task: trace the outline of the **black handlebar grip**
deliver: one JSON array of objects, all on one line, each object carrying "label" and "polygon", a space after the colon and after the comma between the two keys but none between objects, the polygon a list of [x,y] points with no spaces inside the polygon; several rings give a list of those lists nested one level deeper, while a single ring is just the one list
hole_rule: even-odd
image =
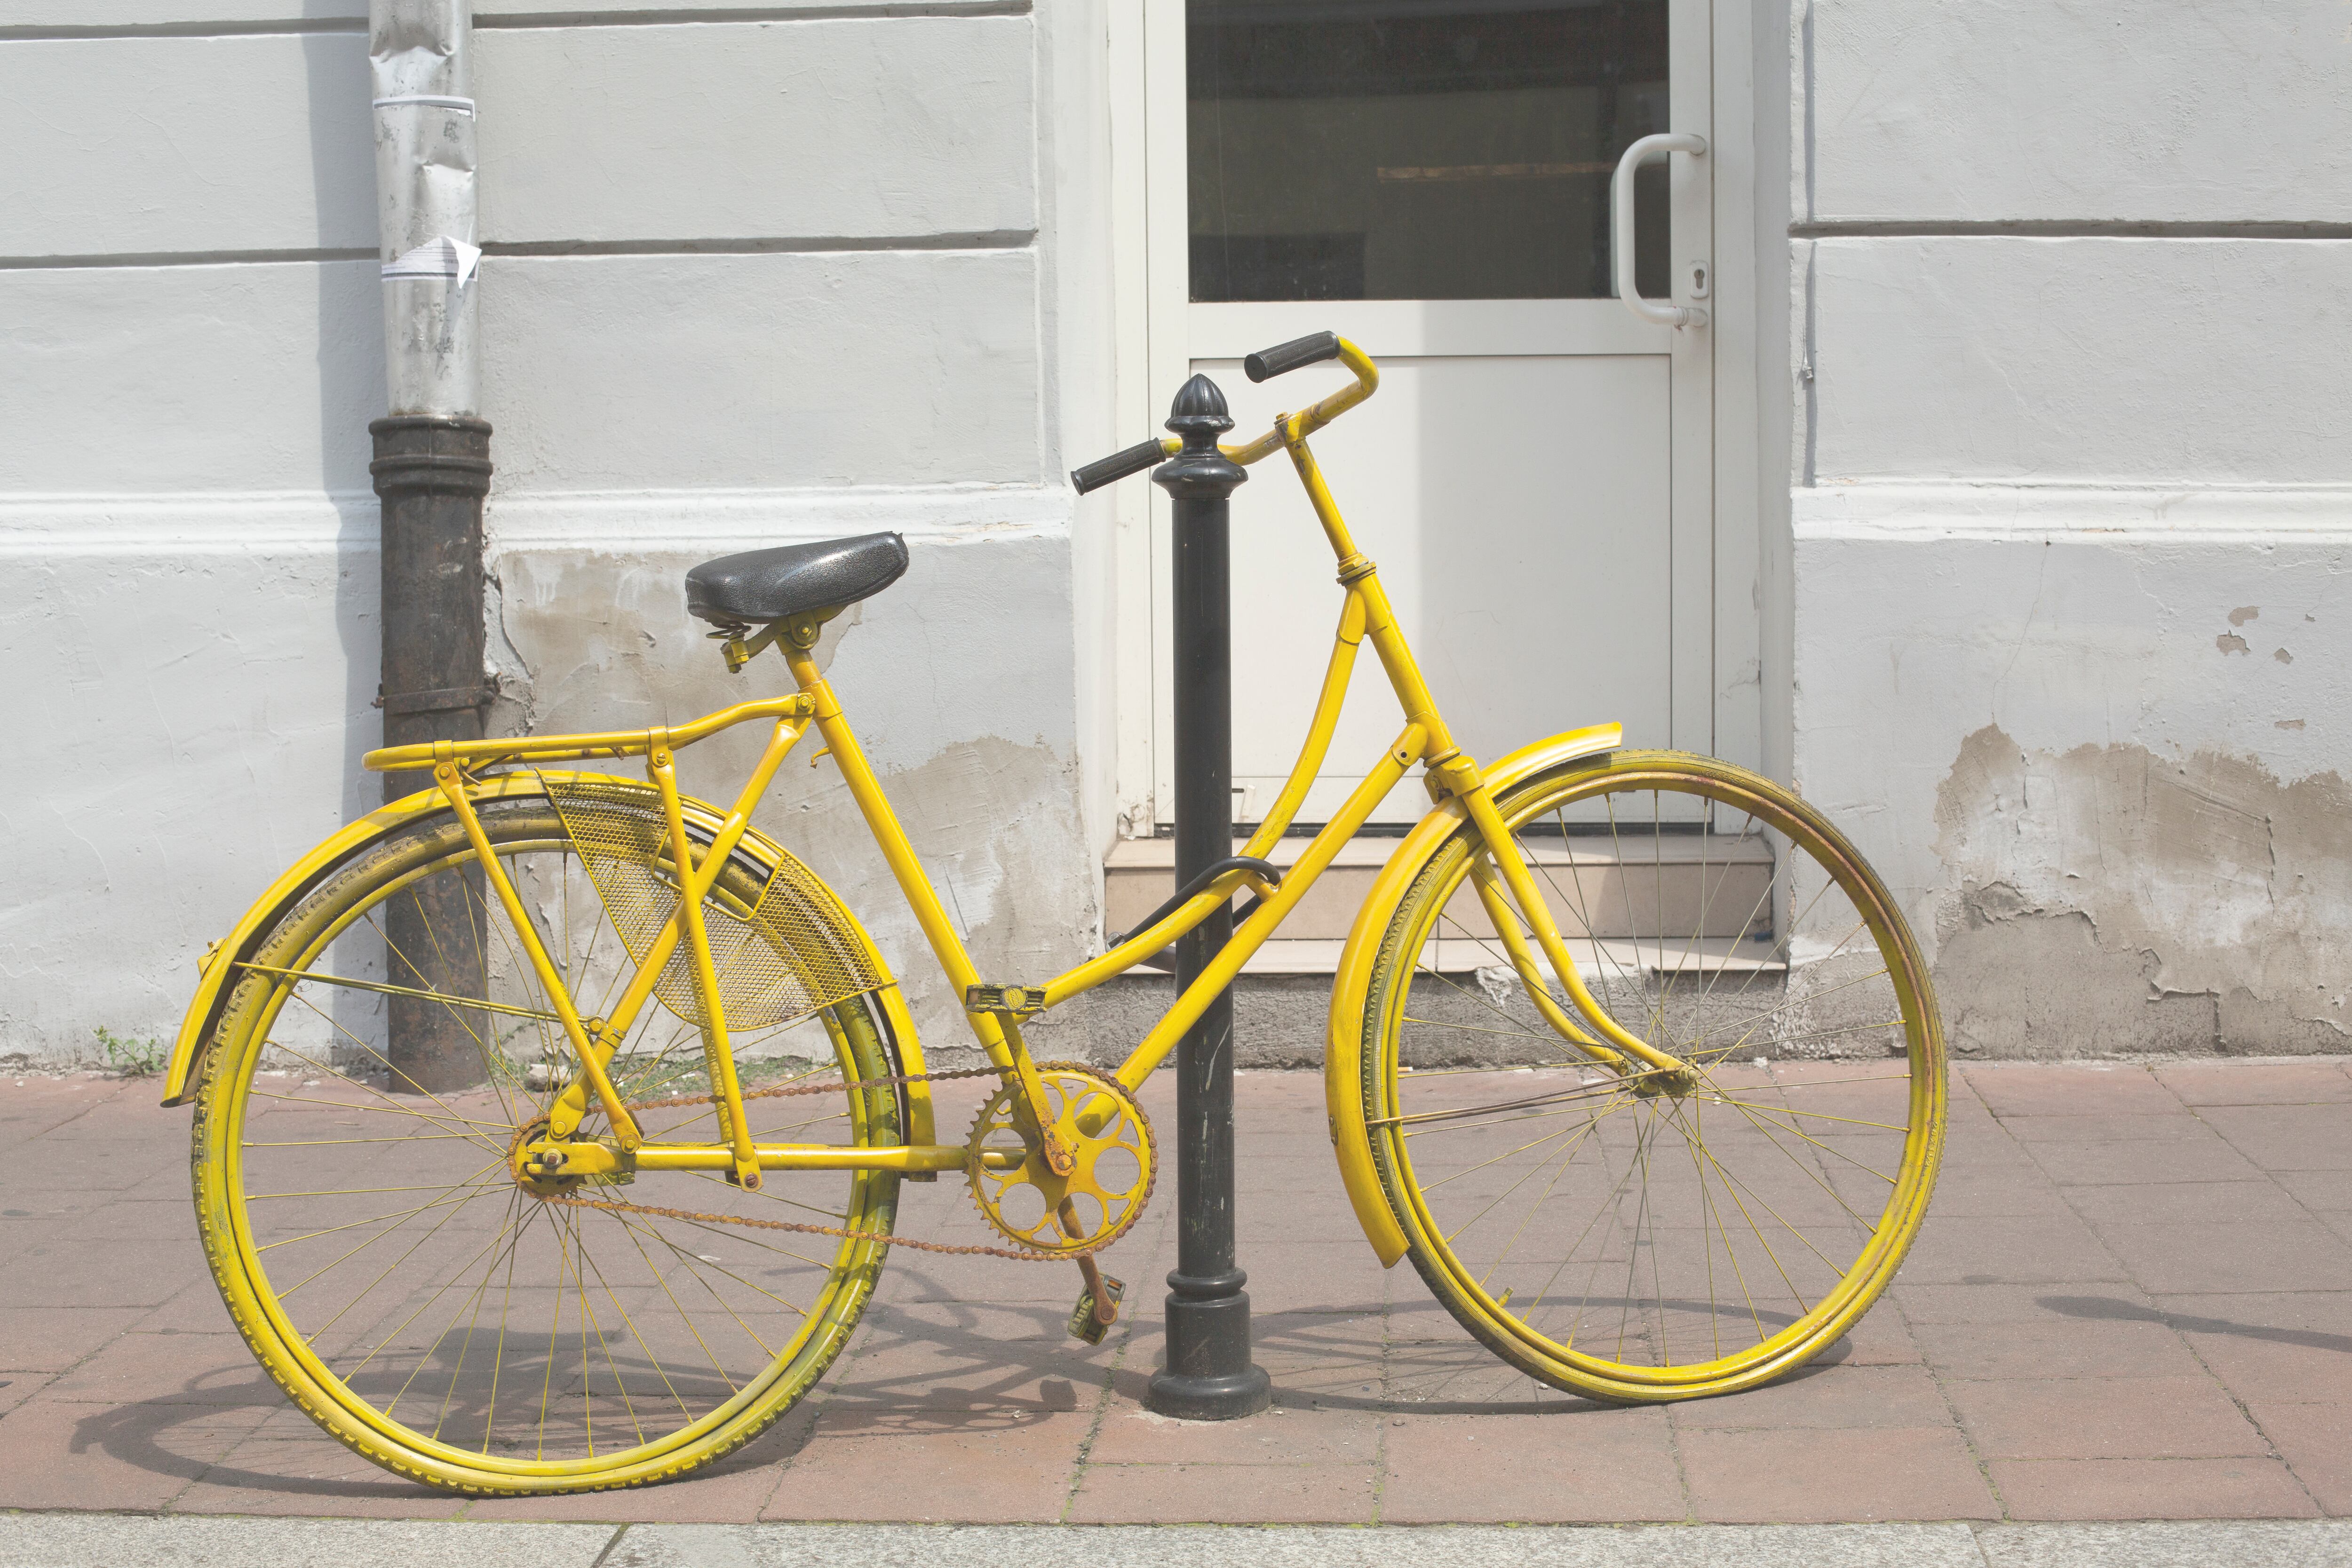
[{"label": "black handlebar grip", "polygon": [[1151,439],[1072,471],[1069,477],[1078,493],[1084,494],[1158,465],[1167,456],[1160,439]]},{"label": "black handlebar grip", "polygon": [[1245,373],[1252,383],[1259,383],[1308,364],[1339,357],[1339,343],[1336,333],[1327,331],[1284,343],[1247,356],[1243,363]]}]

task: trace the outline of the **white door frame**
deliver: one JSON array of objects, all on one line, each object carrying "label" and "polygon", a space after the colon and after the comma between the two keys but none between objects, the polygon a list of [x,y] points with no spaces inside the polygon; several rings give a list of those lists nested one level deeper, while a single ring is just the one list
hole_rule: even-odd
[{"label": "white door frame", "polygon": [[[1711,0],[1712,37],[1702,69],[1709,126],[1673,125],[1708,135],[1712,179],[1711,419],[1673,431],[1675,449],[1712,452],[1702,496],[1677,482],[1675,503],[1675,615],[1703,617],[1710,624],[1712,657],[1675,673],[1675,744],[1755,768],[1762,763],[1761,640],[1755,164],[1755,27],[1748,0]],[[1121,431],[1157,432],[1194,357],[1219,357],[1231,344],[1194,344],[1189,295],[1184,0],[1116,0],[1108,8],[1117,418]],[[1166,573],[1155,560],[1154,517],[1164,518],[1165,496],[1148,483],[1117,487],[1114,548],[1115,787],[1121,837],[1149,837],[1169,794],[1170,742],[1154,684],[1158,646],[1169,634]],[[1586,311],[1612,311],[1630,335],[1642,329],[1615,301],[1559,300],[1531,307],[1588,321]],[[1331,314],[1390,321],[1390,331],[1408,331],[1394,301],[1339,301]],[[1688,81],[1682,61],[1689,39],[1675,39],[1675,82]],[[1253,307],[1219,307],[1242,332]]]}]

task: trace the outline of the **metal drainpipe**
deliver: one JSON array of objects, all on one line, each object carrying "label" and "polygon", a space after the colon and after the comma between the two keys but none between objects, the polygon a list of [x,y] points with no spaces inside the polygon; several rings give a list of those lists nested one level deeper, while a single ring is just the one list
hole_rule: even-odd
[{"label": "metal drainpipe", "polygon": [[[370,43],[389,416],[372,424],[374,488],[381,500],[381,693],[385,744],[480,738],[487,701],[482,511],[490,475],[488,425],[478,416],[476,122],[469,72],[471,0],[370,0]],[[445,994],[486,996],[488,973],[472,912],[483,907],[478,868],[463,877],[440,876],[385,911],[388,980]],[[457,1009],[395,995],[387,999],[387,1051],[397,1090],[446,1091],[483,1080],[486,1054]],[[387,801],[433,785],[428,773],[386,774]]]}]

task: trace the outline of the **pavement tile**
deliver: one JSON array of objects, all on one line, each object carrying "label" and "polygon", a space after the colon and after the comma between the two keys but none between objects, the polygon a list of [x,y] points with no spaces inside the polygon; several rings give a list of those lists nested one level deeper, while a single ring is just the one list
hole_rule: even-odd
[{"label": "pavement tile", "polygon": [[2249,1107],[2215,1107],[2200,1112],[2201,1118],[2257,1165],[2267,1171],[2352,1171],[2352,1116],[2336,1105],[2275,1105]]},{"label": "pavement tile", "polygon": [[2032,1145],[2032,1153],[2049,1179],[2063,1186],[2128,1186],[2138,1191],[2161,1184],[2252,1181],[2262,1177],[2262,1169],[2217,1135],[2203,1131],[2190,1139],[2122,1141],[2078,1143],[2040,1142]]},{"label": "pavement tile", "polygon": [[[1948,1218],[2013,1217],[2066,1214],[2068,1210],[2067,1198],[2039,1165],[2025,1158],[1979,1169],[1958,1165],[1948,1157],[1948,1164],[1940,1173],[1930,1202],[1928,1225]],[[1858,1178],[1853,1185],[1861,1192],[1864,1178]]]},{"label": "pavement tile", "polygon": [[2193,1112],[2165,1095],[2169,1113],[2050,1115],[2014,1118],[2003,1121],[2003,1128],[2031,1152],[2040,1144],[2080,1145],[2116,1142],[2191,1142],[2210,1135],[2211,1130]]},{"label": "pavement tile", "polygon": [[2352,1515],[2352,1405],[2338,1397],[2324,1403],[2261,1401],[2250,1405],[2251,1414],[2297,1479],[2328,1515]]},{"label": "pavement tile", "polygon": [[1388,1418],[1380,1512],[1382,1523],[1493,1522],[1612,1522],[1682,1520],[1687,1514],[1669,1428],[1663,1407],[1612,1408],[1586,1405],[1538,1415],[1444,1415]]},{"label": "pavement tile", "polygon": [[286,1397],[259,1365],[242,1337],[234,1333],[124,1332],[55,1380],[50,1388],[51,1396],[63,1401],[115,1405],[143,1399],[166,1403],[277,1407]]},{"label": "pavement tile", "polygon": [[1914,1364],[1923,1361],[1920,1346],[1898,1308],[1882,1300],[1863,1320],[1817,1358],[1814,1365],[1853,1367]]},{"label": "pavement tile", "polygon": [[2241,1224],[2220,1223],[2100,1226],[2100,1237],[2142,1287],[2156,1295],[2190,1292],[2352,1290],[2352,1247],[2315,1220],[2299,1216],[2270,1218]]},{"label": "pavement tile", "polygon": [[[476,1500],[467,1517],[506,1520],[980,1519],[1250,1519],[1362,1521],[1675,1520],[1985,1517],[1993,1505],[1930,1370],[1996,1432],[2073,1434],[2055,1458],[1999,1457],[2015,1497],[2077,1496],[2077,1513],[2148,1511],[2135,1497],[2172,1488],[2172,1509],[2271,1510],[2282,1474],[2301,1474],[2327,1509],[2352,1512],[2340,1409],[2352,1409],[2352,1279],[2326,1290],[2256,1289],[2317,1280],[2351,1253],[2323,1227],[2352,1225],[2352,1167],[2341,1062],[2136,1068],[1963,1068],[1945,1173],[1921,1242],[1886,1300],[1801,1377],[1749,1394],[1664,1409],[1606,1408],[1532,1382],[1469,1338],[1407,1267],[1381,1272],[1355,1231],[1331,1166],[1317,1074],[1244,1075],[1241,1226],[1259,1348],[1283,1412],[1219,1427],[1160,1423],[1137,1405],[1159,1355],[1160,1277],[1175,1263],[1171,1198],[1105,1259],[1129,1284],[1129,1318],[1099,1350],[1062,1337],[1076,1270],[900,1250],[855,1348],[803,1407],[721,1466],[681,1484],[569,1499]],[[40,1106],[0,1079],[0,1244],[19,1253],[0,1308],[0,1506],[172,1507],[226,1514],[432,1513],[455,1500],[401,1481],[331,1442],[269,1386],[234,1332],[192,1238],[183,1112],[157,1112],[145,1089]],[[905,1187],[899,1229],[948,1241],[992,1241],[956,1180]],[[13,1140],[63,1105],[70,1135]],[[2284,1467],[2239,1414],[2229,1394],[2252,1405]],[[1475,1456],[1498,1446],[1541,1461],[1512,1468]],[[1162,1074],[1146,1093],[1165,1119],[1171,1079]],[[2148,1432],[2204,1457],[2166,1459]]]},{"label": "pavement tile", "polygon": [[206,1469],[172,1502],[174,1513],[423,1519],[455,1519],[465,1510],[464,1496],[440,1491],[389,1472],[315,1428],[309,1439],[247,1438]]},{"label": "pavement tile", "polygon": [[145,1316],[149,1309],[132,1308],[108,1310],[76,1308],[17,1307],[0,1311],[0,1372],[56,1373],[71,1366]]},{"label": "pavement tile", "polygon": [[[1076,1267],[1022,1263],[1000,1258],[928,1253],[895,1248],[877,1292],[877,1301],[907,1302],[935,1300],[979,1302],[998,1305],[1018,1303],[1057,1304],[1065,1319],[1080,1291]],[[1166,1270],[1150,1268],[1149,1237],[1130,1235],[1102,1257],[1102,1267],[1128,1283],[1130,1303],[1157,1299],[1160,1278]],[[1003,1239],[982,1226],[947,1234],[944,1228],[908,1216],[903,1205],[896,1227],[898,1234],[959,1244],[1000,1245]],[[1152,1225],[1148,1214],[1138,1230]]]},{"label": "pavement tile", "polygon": [[[1342,1365],[1376,1375],[1389,1332],[1385,1310],[1376,1309],[1349,1313],[1265,1311],[1253,1302],[1252,1334],[1255,1359],[1270,1372]],[[1136,1320],[1139,1337],[1157,1326],[1156,1315],[1144,1315]]]},{"label": "pavement tile", "polygon": [[2352,1103],[2352,1077],[2336,1059],[2305,1062],[2249,1064],[2223,1062],[2168,1065],[2155,1068],[2155,1078],[2182,1102],[2192,1107],[2238,1105]]},{"label": "pavement tile", "polygon": [[142,1189],[176,1172],[178,1192],[190,1193],[185,1147],[169,1158],[151,1149],[116,1158],[108,1157],[105,1145],[86,1141],[64,1141],[51,1135],[18,1143],[0,1144],[0,1194],[7,1195],[6,1210],[30,1210],[37,1205],[29,1199],[45,1199],[52,1205],[78,1199],[92,1206],[107,1198]]},{"label": "pavement tile", "polygon": [[2076,1284],[1919,1283],[1899,1280],[1888,1293],[1915,1331],[1928,1323],[2017,1323],[2067,1319],[2158,1321],[2147,1297],[2136,1287],[2123,1282],[2094,1282]]},{"label": "pavement tile", "polygon": [[2273,1458],[2252,1457],[2191,1459],[2079,1458],[1991,1461],[1989,1468],[2011,1518],[2022,1521],[2062,1520],[2245,1519],[2307,1518],[2319,1512],[2284,1465]]},{"label": "pavement tile", "polygon": [[1195,1422],[1166,1418],[1139,1405],[1118,1402],[1106,1411],[1087,1454],[1088,1464],[1248,1463],[1300,1464],[1372,1463],[1379,1458],[1381,1415],[1371,1409],[1299,1408],[1278,1406],[1252,1416],[1234,1421]]},{"label": "pavement tile", "polygon": [[0,1374],[0,1415],[4,1415],[38,1395],[53,1379],[55,1374],[43,1372],[13,1372]]},{"label": "pavement tile", "polygon": [[1387,1365],[1382,1409],[1416,1417],[1439,1415],[1545,1414],[1562,1408],[1585,1408],[1591,1402],[1539,1383],[1500,1360],[1465,1334],[1451,1342],[1392,1345]]},{"label": "pavement tile", "polygon": [[2273,1173],[2273,1180],[2296,1201],[2308,1209],[2320,1212],[2352,1212],[2352,1171],[2322,1171],[2318,1172],[2283,1172]]},{"label": "pavement tile", "polygon": [[1992,1218],[1943,1218],[1931,1214],[1897,1277],[1905,1284],[1977,1284],[2104,1281],[2126,1278],[2084,1222],[2070,1215]]},{"label": "pavement tile", "polygon": [[1835,1429],[1920,1428],[1949,1424],[1949,1412],[1933,1377],[1924,1366],[1815,1367],[1740,1394],[1681,1403],[1673,1407],[1673,1425],[1681,1432],[1707,1428]]},{"label": "pavement tile", "polygon": [[200,1249],[201,1244],[194,1204],[188,1192],[179,1192],[163,1200],[117,1196],[89,1213],[81,1222],[90,1234],[131,1243],[195,1239]]},{"label": "pavement tile", "polygon": [[2023,1323],[1944,1323],[1922,1325],[1912,1331],[1929,1366],[1944,1378],[1979,1381],[2148,1376],[2195,1377],[2202,1371],[2197,1358],[2170,1327],[2158,1321],[2070,1320],[2053,1316]]},{"label": "pavement tile", "polygon": [[1068,1522],[1086,1524],[1155,1521],[1197,1523],[1370,1523],[1374,1517],[1378,1468],[1370,1463],[1338,1465],[1087,1465],[1069,1506]]},{"label": "pavement tile", "polygon": [[2181,1105],[2146,1068],[2126,1065],[2091,1065],[2073,1067],[2030,1067],[1972,1063],[1958,1069],[1966,1083],[1996,1115],[2005,1119],[2114,1114],[2173,1115],[2180,1112]]},{"label": "pavement tile", "polygon": [[761,1519],[901,1521],[1048,1522],[1062,1517],[1083,1444],[1095,1425],[1092,1410],[1035,1414],[991,1413],[957,1419],[919,1412],[834,1423],[834,1410],[821,1411],[805,1447],[791,1461],[760,1514]]},{"label": "pavement tile", "polygon": [[825,1382],[833,1405],[885,1407],[1001,1408],[1035,1411],[1071,1410],[1108,1383],[1108,1352],[1066,1335],[1067,1308],[1047,1304],[892,1303],[870,1307],[852,1356],[835,1364]]},{"label": "pavement tile", "polygon": [[[1244,1249],[1240,1260],[1247,1275],[1246,1288],[1254,1313],[1321,1311],[1353,1312],[1381,1306],[1389,1299],[1391,1270],[1384,1270],[1368,1245],[1358,1238]],[[1421,1289],[1417,1275],[1411,1280],[1412,1289]]]},{"label": "pavement tile", "polygon": [[[1238,1166],[1245,1173],[1246,1190],[1236,1205],[1235,1230],[1243,1251],[1255,1253],[1266,1243],[1289,1241],[1302,1235],[1301,1212],[1349,1215],[1345,1189],[1326,1134],[1320,1151],[1306,1156],[1255,1154],[1244,1147],[1237,1152]],[[1349,1233],[1324,1232],[1320,1238],[1335,1243],[1349,1239],[1364,1247],[1350,1220]]]},{"label": "pavement tile", "polygon": [[2070,1188],[2063,1195],[2074,1211],[2096,1228],[2116,1226],[2181,1224],[2225,1224],[2256,1226],[2299,1223],[2308,1219],[2305,1209],[2273,1180],[2259,1175],[2248,1180]]},{"label": "pavement tile", "polygon": [[0,1079],[10,1090],[0,1101],[0,1142],[12,1146],[68,1122],[124,1095],[132,1086],[132,1080],[84,1076],[61,1079],[23,1077]]},{"label": "pavement tile", "polygon": [[208,1270],[188,1279],[156,1306],[141,1313],[132,1326],[138,1331],[236,1332],[236,1323],[219,1292],[216,1283]]},{"label": "pavement tile", "polygon": [[146,1403],[117,1407],[35,1399],[0,1417],[0,1452],[8,1456],[0,1468],[0,1509],[94,1508],[150,1510],[163,1507],[251,1432],[260,1417],[253,1409]]},{"label": "pavement tile", "polygon": [[111,1237],[85,1232],[79,1223],[69,1228],[34,1226],[25,1220],[0,1221],[0,1258],[8,1258],[9,1268],[0,1271],[0,1313],[22,1307],[152,1307],[161,1304],[197,1279],[210,1277],[193,1227],[179,1240],[118,1243]]},{"label": "pavement tile", "polygon": [[2263,1455],[2268,1447],[2234,1402],[2210,1377],[2195,1376],[1970,1381],[1950,1380],[1942,1384],[1979,1452],[1989,1458],[2181,1458]]},{"label": "pavement tile", "polygon": [[1784,1433],[1727,1430],[1685,1431],[1677,1444],[1696,1519],[1710,1522],[1795,1522],[1999,1518],[1995,1501],[1964,1441],[1948,1424],[1926,1428],[1818,1430]]},{"label": "pavement tile", "polygon": [[545,1498],[477,1499],[465,1507],[466,1519],[490,1521],[599,1521],[615,1523],[723,1523],[754,1519],[780,1485],[785,1462],[800,1452],[814,1419],[814,1401],[805,1401],[743,1449],[680,1480],[608,1491]]}]

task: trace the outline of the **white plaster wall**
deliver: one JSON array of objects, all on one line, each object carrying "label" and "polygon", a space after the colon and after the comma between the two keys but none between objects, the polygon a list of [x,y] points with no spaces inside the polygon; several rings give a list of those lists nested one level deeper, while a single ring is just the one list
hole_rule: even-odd
[{"label": "white plaster wall", "polygon": [[1801,0],[1793,9],[1790,279],[1794,762],[1798,784],[1846,826],[1896,889],[1930,952],[1956,1050],[1983,1056],[2340,1050],[2352,1047],[2352,802],[2345,575],[2352,566],[2352,473],[2340,435],[2349,415],[2344,162],[2352,43],[2340,5],[2224,7],[2172,0],[2132,7],[1919,0]]},{"label": "white plaster wall", "polygon": [[2352,96],[2346,93],[2347,16],[2338,0],[2273,0],[2259,5],[2179,0],[1813,0],[1799,8],[1811,23],[1812,47],[1801,79],[1811,82],[1811,216],[1818,221],[1953,219],[2004,223],[2140,219],[2236,223],[2352,219]]},{"label": "white plaster wall", "polygon": [[[1097,375],[1060,323],[1108,317],[1102,269],[1060,259],[1101,249],[1103,160],[1084,152],[1045,189],[1040,147],[1101,142],[1100,7],[785,5],[634,4],[625,25],[583,25],[581,9],[480,1],[486,397],[499,471],[488,510],[499,723],[591,728],[704,711],[782,673],[730,679],[682,611],[682,571],[725,550],[895,527],[915,552],[908,579],[830,630],[824,656],[988,972],[1018,977],[1071,962],[1097,929],[1093,833],[1086,822],[1064,407],[1090,449],[1108,436]],[[91,1056],[92,1030],[169,1036],[203,951],[288,859],[377,796],[356,759],[377,738],[374,518],[365,423],[383,410],[361,0],[0,0],[0,721],[54,737],[56,771],[0,787],[20,875],[0,892],[0,1057],[52,1065]],[[842,800],[795,768],[769,823],[832,874],[916,985],[927,1037],[952,1046],[954,1022],[873,857],[854,854]],[[709,794],[742,757],[686,755]]]}]

